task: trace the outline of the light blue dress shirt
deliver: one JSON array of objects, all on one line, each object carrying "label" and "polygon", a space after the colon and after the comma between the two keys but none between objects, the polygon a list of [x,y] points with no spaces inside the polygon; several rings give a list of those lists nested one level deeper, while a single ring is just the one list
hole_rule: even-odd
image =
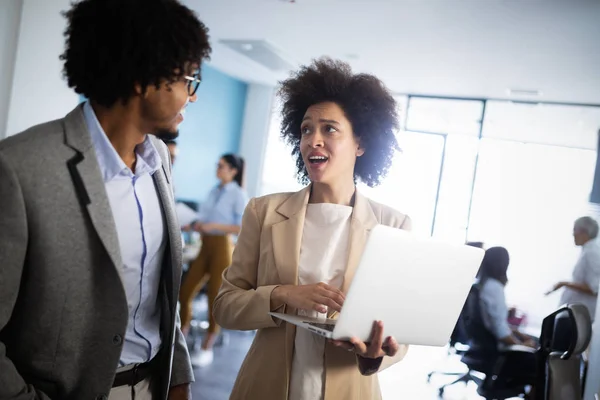
[{"label": "light blue dress shirt", "polygon": [[122,265],[118,266],[128,303],[129,317],[120,362],[120,366],[149,361],[157,354],[161,346],[160,327],[160,305],[158,298],[160,275],[167,239],[166,229],[159,197],[156,190],[152,176],[162,165],[159,153],[148,137],[144,142],[136,147],[136,169],[135,174],[126,166],[110,142],[102,128],[90,104],[86,102],[83,108],[86,123],[91,136],[115,222],[120,246]]},{"label": "light blue dress shirt", "polygon": [[[201,205],[198,215],[198,221],[204,224],[209,223],[213,223],[227,225],[236,225],[240,227],[244,210],[248,202],[248,196],[244,190],[234,181],[220,187],[220,185],[212,189],[208,196],[207,200]],[[218,235],[224,232],[213,231],[208,234]]]}]

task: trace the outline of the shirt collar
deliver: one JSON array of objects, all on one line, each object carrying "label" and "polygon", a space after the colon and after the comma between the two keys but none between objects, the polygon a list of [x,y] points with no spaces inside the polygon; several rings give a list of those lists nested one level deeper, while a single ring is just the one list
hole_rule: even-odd
[{"label": "shirt collar", "polygon": [[233,181],[230,182],[222,186],[219,183],[216,188],[224,191],[228,191],[234,188],[237,184],[237,182]]},{"label": "shirt collar", "polygon": [[586,243],[582,245],[582,249],[584,250],[588,249],[592,247],[596,244],[596,239],[592,239],[586,242]]},{"label": "shirt collar", "polygon": [[[88,100],[83,107],[83,111],[86,124],[91,136],[92,141],[96,154],[101,172],[103,176],[104,182],[110,181],[120,174],[127,176],[133,177],[134,175],[131,170],[127,167],[110,142],[98,120]],[[147,173],[151,175],[162,166],[160,155],[148,135],[143,142],[136,147],[136,171],[135,176],[140,176]]]}]

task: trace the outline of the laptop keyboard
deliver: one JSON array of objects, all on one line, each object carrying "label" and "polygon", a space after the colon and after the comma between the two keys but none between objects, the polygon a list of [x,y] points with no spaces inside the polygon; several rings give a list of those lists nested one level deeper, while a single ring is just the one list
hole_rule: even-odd
[{"label": "laptop keyboard", "polygon": [[335,324],[329,323],[319,323],[306,321],[304,322],[309,324],[309,325],[317,327],[328,331],[333,332],[334,328],[335,328]]}]

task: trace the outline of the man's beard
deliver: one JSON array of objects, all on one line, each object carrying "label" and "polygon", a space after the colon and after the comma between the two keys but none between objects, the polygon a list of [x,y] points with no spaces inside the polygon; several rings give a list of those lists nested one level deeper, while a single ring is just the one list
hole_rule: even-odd
[{"label": "man's beard", "polygon": [[179,130],[174,131],[164,130],[160,130],[154,133],[154,134],[157,138],[162,140],[164,141],[168,141],[177,139],[179,135]]}]

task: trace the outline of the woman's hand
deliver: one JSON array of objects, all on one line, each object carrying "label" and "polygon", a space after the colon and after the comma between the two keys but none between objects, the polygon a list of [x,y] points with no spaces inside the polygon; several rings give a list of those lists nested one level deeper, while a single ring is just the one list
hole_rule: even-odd
[{"label": "woman's hand", "polygon": [[325,313],[329,310],[333,310],[340,312],[345,298],[344,294],[338,289],[323,283],[316,284],[295,286],[297,285],[285,285],[276,287],[272,293],[272,298],[277,302],[281,302],[297,309],[310,310],[314,310],[321,313]]},{"label": "woman's hand", "polygon": [[333,340],[331,344],[349,351],[353,351],[359,356],[365,358],[376,359],[385,356],[392,357],[396,355],[399,349],[399,345],[395,339],[391,337],[383,338],[383,321],[375,321],[373,327],[370,338],[368,342],[364,342],[356,337],[352,337],[349,342]]},{"label": "woman's hand", "polygon": [[200,233],[207,233],[212,231],[219,230],[218,228],[218,224],[212,223],[205,223],[207,224],[202,224]]}]

